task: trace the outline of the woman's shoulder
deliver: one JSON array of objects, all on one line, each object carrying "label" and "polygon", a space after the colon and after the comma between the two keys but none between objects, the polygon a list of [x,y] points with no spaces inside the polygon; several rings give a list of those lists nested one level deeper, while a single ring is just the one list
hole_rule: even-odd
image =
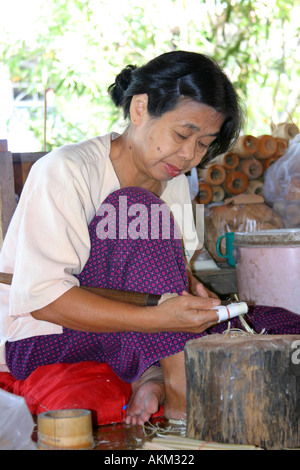
[{"label": "woman's shoulder", "polygon": [[56,164],[60,167],[74,164],[77,166],[99,164],[99,162],[104,161],[109,158],[111,133],[103,136],[98,136],[82,142],[67,144],[51,151],[39,160],[38,161],[39,166],[46,166],[57,167]]},{"label": "woman's shoulder", "polygon": [[110,175],[110,171],[106,170],[111,168],[109,155],[110,151],[111,134],[107,135],[90,139],[80,143],[70,144],[60,147],[50,152],[38,160],[31,168],[23,189],[24,197],[31,197],[35,194],[45,193],[50,194],[54,197],[59,197],[66,194],[67,189],[70,193],[77,188],[87,193],[96,191],[97,194],[102,189],[97,186],[101,186],[104,175]]}]

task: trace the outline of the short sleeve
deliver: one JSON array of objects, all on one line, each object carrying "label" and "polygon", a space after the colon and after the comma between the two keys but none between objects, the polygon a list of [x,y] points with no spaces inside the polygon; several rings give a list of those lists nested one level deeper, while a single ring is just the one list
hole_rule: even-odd
[{"label": "short sleeve", "polygon": [[78,165],[64,158],[63,152],[58,152],[53,158],[38,162],[33,166],[25,185],[15,214],[9,228],[11,232],[18,231],[14,235],[16,245],[14,250],[7,250],[15,253],[15,257],[13,281],[10,292],[10,316],[21,316],[43,307],[56,299],[72,287],[80,284],[74,275],[80,272],[88,259],[90,247],[88,228],[88,220],[91,216],[92,207],[88,175],[83,166]]}]

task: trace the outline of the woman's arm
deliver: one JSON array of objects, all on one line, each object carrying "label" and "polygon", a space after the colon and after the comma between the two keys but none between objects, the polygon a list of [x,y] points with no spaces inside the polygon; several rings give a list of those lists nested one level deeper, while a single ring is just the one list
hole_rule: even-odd
[{"label": "woman's arm", "polygon": [[78,287],[73,287],[49,305],[31,313],[34,318],[38,320],[48,321],[70,329],[93,332],[106,332],[135,331],[147,333],[153,333],[166,331],[199,333],[218,322],[218,316],[211,308],[220,304],[219,300],[206,297],[199,297],[191,295],[186,292],[182,295],[165,301],[154,307],[144,307],[108,299],[87,291]]}]

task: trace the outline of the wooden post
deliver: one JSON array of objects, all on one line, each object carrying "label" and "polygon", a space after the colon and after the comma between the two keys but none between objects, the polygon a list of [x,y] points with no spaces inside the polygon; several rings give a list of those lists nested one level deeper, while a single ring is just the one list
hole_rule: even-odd
[{"label": "wooden post", "polygon": [[20,197],[23,187],[28,176],[30,170],[32,166],[35,162],[46,154],[45,152],[27,152],[23,153],[12,153],[13,161],[14,179],[15,187],[15,191],[18,197]]},{"label": "wooden post", "polygon": [[300,446],[300,374],[292,359],[297,357],[293,348],[297,344],[300,352],[300,335],[241,335],[237,336],[216,334],[187,342],[185,349],[187,384],[187,437],[208,441],[215,441],[221,443],[243,444],[252,445],[267,449],[295,448]]},{"label": "wooden post", "polygon": [[1,202],[0,207],[1,213],[0,224],[1,228],[0,233],[0,247],[2,246],[3,240],[5,235],[12,216],[16,207],[15,190],[13,169],[12,158],[12,153],[7,151],[7,141],[2,140],[0,148],[3,151],[0,151],[0,198]]}]

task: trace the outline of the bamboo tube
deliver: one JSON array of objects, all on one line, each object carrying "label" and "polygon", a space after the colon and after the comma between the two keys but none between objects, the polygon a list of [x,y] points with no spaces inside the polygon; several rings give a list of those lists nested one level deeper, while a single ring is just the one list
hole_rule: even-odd
[{"label": "bamboo tube", "polygon": [[263,170],[266,171],[269,167],[270,166],[277,161],[280,157],[275,155],[273,156],[268,158],[262,161],[263,166]]},{"label": "bamboo tube", "polygon": [[246,191],[247,188],[249,183],[248,180],[247,176],[243,173],[239,171],[235,170],[234,170],[227,173],[225,181],[223,184],[223,186],[226,192],[233,195],[240,194]]},{"label": "bamboo tube", "polygon": [[258,136],[259,146],[258,144],[258,149],[255,153],[254,156],[259,159],[263,159],[268,158],[276,153],[277,148],[277,144],[276,140],[273,136],[269,135],[263,135],[259,137]]},{"label": "bamboo tube", "polygon": [[218,185],[222,184],[225,180],[226,176],[226,172],[225,168],[221,165],[217,164],[211,164],[206,167],[202,172],[202,180],[206,183],[210,184],[211,185]]},{"label": "bamboo tube", "polygon": [[207,204],[211,202],[213,197],[213,192],[212,188],[209,184],[202,182],[199,183],[199,188],[198,199],[199,203],[203,204]]},{"label": "bamboo tube", "polygon": [[295,137],[299,132],[299,130],[297,126],[293,123],[280,123],[277,125],[272,127],[272,136],[275,137],[281,138],[288,142],[289,142],[289,140]]},{"label": "bamboo tube", "polygon": [[262,175],[263,171],[263,166],[261,162],[254,157],[248,157],[250,158],[243,159],[241,160],[237,169],[245,174],[246,174],[247,178],[250,180],[256,179]]},{"label": "bamboo tube", "polygon": [[258,150],[259,144],[258,139],[255,137],[251,135],[247,135],[243,136],[240,136],[237,140],[235,145],[233,149],[239,156],[241,158],[246,158],[254,154]]},{"label": "bamboo tube", "polygon": [[225,192],[223,188],[224,187],[217,185],[219,186],[212,186],[213,194],[212,202],[219,202],[223,200],[225,196]]},{"label": "bamboo tube", "polygon": [[246,192],[248,194],[253,194],[262,195],[263,191],[263,182],[259,180],[250,180]]},{"label": "bamboo tube", "polygon": [[94,446],[94,442],[92,432],[92,422],[91,413],[89,410],[79,409],[63,409],[45,412],[38,415],[38,447],[42,450],[56,450],[69,449],[71,450],[90,449]]},{"label": "bamboo tube", "polygon": [[278,156],[282,156],[286,152],[288,145],[287,141],[281,138],[276,137],[277,146],[276,155]]},{"label": "bamboo tube", "polygon": [[234,169],[238,166],[239,162],[239,157],[237,153],[232,152],[228,152],[220,155],[216,157],[213,161],[214,163],[222,165],[225,169],[229,170],[233,170]]}]

